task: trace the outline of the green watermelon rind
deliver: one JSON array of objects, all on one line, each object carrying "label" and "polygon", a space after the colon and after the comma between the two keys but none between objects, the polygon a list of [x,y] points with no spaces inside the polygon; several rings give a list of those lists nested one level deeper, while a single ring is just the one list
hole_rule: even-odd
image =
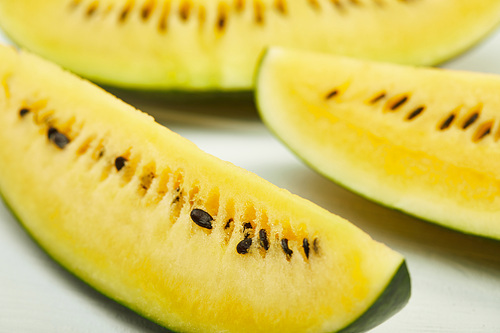
[{"label": "green watermelon rind", "polygon": [[[360,317],[340,330],[330,333],[354,333],[365,332],[377,326],[401,310],[409,301],[411,294],[411,280],[405,259],[401,264],[392,278],[382,292]],[[29,230],[18,215],[0,189],[0,198],[4,203],[6,207],[23,228],[36,245],[55,262],[78,280],[83,282],[88,286],[99,293],[123,306],[155,324],[159,324],[166,329],[165,333],[172,332],[181,332],[173,330],[176,328],[169,327],[167,323],[160,322],[135,308],[132,305],[114,297],[105,290],[96,288],[93,284],[86,280],[79,274],[57,260],[57,258],[45,248]]]}]

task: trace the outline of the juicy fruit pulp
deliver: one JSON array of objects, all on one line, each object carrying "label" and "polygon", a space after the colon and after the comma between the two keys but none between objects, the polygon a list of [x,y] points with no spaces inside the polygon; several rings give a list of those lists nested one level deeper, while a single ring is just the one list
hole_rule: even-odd
[{"label": "juicy fruit pulp", "polygon": [[264,47],[277,45],[408,64],[435,64],[451,57],[466,49],[494,28],[500,20],[500,2],[495,0],[236,0],[17,0],[0,0],[0,24],[15,42],[77,73],[102,83],[124,87],[148,89],[215,90],[251,90],[254,70]]},{"label": "juicy fruit pulp", "polygon": [[257,86],[257,103],[264,121],[292,150],[317,171],[358,193],[384,204],[462,232],[493,238],[500,240],[500,122],[498,118],[500,77],[492,75],[410,67],[281,49],[272,49],[265,55],[259,72]]},{"label": "juicy fruit pulp", "polygon": [[241,169],[201,151],[191,143],[154,122],[152,118],[134,109],[94,86],[34,56],[0,47],[0,191],[26,228],[46,251],[64,266],[98,290],[157,322],[179,331],[283,332],[315,331],[319,332],[336,331],[348,326],[357,330],[368,329],[399,310],[408,300],[410,289],[408,271],[401,255],[378,243],[348,222]]}]

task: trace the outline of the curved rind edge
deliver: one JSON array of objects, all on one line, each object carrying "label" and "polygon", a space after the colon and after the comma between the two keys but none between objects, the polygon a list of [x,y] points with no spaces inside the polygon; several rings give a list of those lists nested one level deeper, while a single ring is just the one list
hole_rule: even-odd
[{"label": "curved rind edge", "polygon": [[[336,332],[341,333],[356,333],[365,332],[377,326],[385,321],[401,310],[408,302],[411,295],[411,281],[406,261],[403,261],[394,275],[382,292],[361,316],[344,328]],[[140,316],[149,320],[153,323],[160,326],[167,333],[173,333],[178,332],[169,327],[167,323],[161,322],[151,317],[130,305],[115,298],[104,290],[97,288],[59,261],[56,258],[47,248],[43,246],[25,225],[0,189],[0,199],[26,233],[41,250],[51,259],[71,275],[100,294],[117,303]]]},{"label": "curved rind edge", "polygon": [[[208,86],[204,87],[191,87],[189,85],[177,85],[172,86],[168,85],[156,85],[138,84],[116,80],[115,79],[101,76],[90,76],[80,72],[76,72],[71,69],[64,67],[65,69],[104,87],[107,87],[140,92],[152,92],[156,94],[163,92],[175,94],[205,94],[209,96],[212,94],[219,96],[246,94],[256,90],[255,84],[247,86],[229,87]],[[498,22],[462,46],[455,48],[444,55],[428,61],[409,63],[406,65],[433,67],[440,67],[472,50],[489,38],[500,26],[500,19]],[[26,47],[24,43],[20,43],[10,32],[2,26],[0,29],[9,42],[20,48],[24,48],[44,58],[47,58],[41,55],[37,52],[32,51],[30,47]],[[254,70],[254,77],[260,66],[262,57],[256,62]],[[262,47],[261,55],[267,53],[266,49],[273,48],[273,44]],[[52,62],[56,61],[50,59],[46,59]],[[326,52],[332,54],[336,54],[333,52]],[[253,80],[251,82],[255,83],[257,81]],[[316,50],[310,50],[312,53]],[[321,53],[321,51],[315,51]]]},{"label": "curved rind edge", "polygon": [[104,77],[94,76],[79,72],[65,66],[36,51],[20,42],[10,34],[7,30],[0,26],[0,33],[3,33],[6,40],[10,45],[20,50],[24,50],[28,52],[32,53],[45,60],[55,64],[63,69],[89,81],[101,87],[106,90],[110,90],[116,91],[127,94],[141,94],[146,98],[152,97],[157,99],[160,98],[178,98],[187,100],[198,99],[202,101],[207,99],[212,100],[218,98],[238,99],[240,97],[244,99],[251,95],[254,88],[253,86],[241,87],[219,87],[215,86],[211,87],[190,87],[189,85],[183,86],[171,86],[152,85],[128,83],[111,79]]},{"label": "curved rind edge", "polygon": [[[477,232],[470,230],[461,229],[445,223],[446,222],[437,221],[415,212],[408,211],[401,208],[395,207],[385,202],[354,189],[350,186],[344,183],[339,179],[320,171],[315,165],[304,158],[294,149],[289,145],[266,123],[271,132],[298,158],[309,168],[328,180],[341,187],[369,201],[391,210],[399,212],[435,226],[456,232],[463,235],[485,239],[499,242],[500,238],[490,234]],[[261,114],[260,110],[258,114]]]},{"label": "curved rind edge", "polygon": [[377,326],[391,317],[401,310],[409,301],[411,294],[411,280],[406,261],[403,261],[391,280],[383,291],[362,315],[346,327],[337,332],[340,333],[354,333],[365,332]]},{"label": "curved rind edge", "polygon": [[484,233],[476,232],[469,230],[461,229],[440,221],[437,221],[417,213],[405,210],[401,208],[395,207],[385,202],[354,189],[340,180],[329,175],[321,171],[303,157],[294,149],[282,140],[280,136],[273,130],[271,131],[284,145],[309,168],[335,184],[369,201],[391,210],[399,212],[435,226],[456,232],[463,235],[487,239],[494,241],[500,241],[500,238],[495,237],[495,235],[491,235]]},{"label": "curved rind edge", "polygon": [[457,48],[456,52],[453,53],[449,52],[448,56],[439,58],[432,62],[427,65],[423,65],[421,66],[436,67],[441,67],[452,61],[456,59],[464,56],[468,53],[473,51],[475,48],[484,43],[490,38],[491,38],[495,31],[500,28],[500,20],[495,25],[488,30],[484,31],[482,35],[475,38],[477,39],[466,45],[461,48]]},{"label": "curved rind edge", "polygon": [[153,324],[164,330],[165,333],[175,333],[181,331],[175,331],[166,325],[166,323],[160,322],[156,319],[149,316],[144,312],[142,312],[131,305],[119,299],[115,298],[109,293],[104,290],[98,288],[72,270],[61,262],[41,243],[38,240],[35,236],[23,222],[3,193],[2,189],[0,189],[0,200],[11,213],[13,217],[23,229],[36,246],[40,248],[44,254],[65,271],[77,280],[82,282],[87,286],[99,293],[99,294],[120,305],[125,309],[131,311],[139,316],[148,320]]}]

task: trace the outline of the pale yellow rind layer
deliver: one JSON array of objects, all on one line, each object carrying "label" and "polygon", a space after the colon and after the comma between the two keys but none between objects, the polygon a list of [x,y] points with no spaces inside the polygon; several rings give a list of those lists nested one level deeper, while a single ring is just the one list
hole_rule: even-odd
[{"label": "pale yellow rind layer", "polygon": [[[0,47],[0,191],[29,232],[60,263],[99,290],[152,319],[179,331],[216,332],[327,332],[343,327],[363,313],[385,288],[402,262],[401,255],[376,242],[348,222],[243,170],[200,151],[195,145],[154,122],[152,118],[130,107],[96,87],[28,54]],[[236,253],[236,244],[243,239],[242,224],[249,221],[254,225],[254,229],[267,228],[271,246],[267,253],[254,243],[246,255]],[[208,211],[215,219],[212,230],[200,228],[190,220],[189,214],[193,206]],[[61,150],[46,138],[49,125],[68,135],[71,142]],[[319,250],[307,259],[301,247],[302,237],[317,238]],[[288,262],[279,242],[285,236],[294,254]],[[127,156],[128,163],[118,172],[114,165],[116,156]],[[229,218],[234,218],[234,228],[230,234],[224,227]],[[22,107],[31,110],[22,117],[19,112]]]},{"label": "pale yellow rind layer", "polygon": [[500,2],[496,0],[337,0],[155,0],[0,0],[0,25],[15,42],[75,72],[101,82],[127,87],[147,89],[216,89],[229,90],[250,89],[256,65],[263,49],[268,46],[284,46],[407,64],[433,64],[449,59],[470,47],[498,25],[500,18]]},{"label": "pale yellow rind layer", "polygon": [[[293,150],[319,172],[363,195],[384,204],[463,232],[500,239],[500,94],[500,78],[493,75],[420,68],[369,62],[339,57],[280,49],[271,49],[263,60],[257,83],[258,104],[265,122]],[[449,127],[443,126],[452,113],[454,117]],[[422,107],[424,111],[412,117],[413,112]],[[405,97],[405,101],[398,107],[392,108]],[[472,121],[472,117],[476,112],[479,116]]]}]

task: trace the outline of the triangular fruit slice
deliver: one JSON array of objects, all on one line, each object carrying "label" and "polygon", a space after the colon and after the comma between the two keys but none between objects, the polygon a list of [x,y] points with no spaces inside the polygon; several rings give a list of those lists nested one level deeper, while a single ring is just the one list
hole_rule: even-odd
[{"label": "triangular fruit slice", "polygon": [[105,84],[131,88],[149,89],[210,90],[251,90],[255,67],[264,48],[271,45],[291,47],[407,64],[434,64],[450,58],[469,48],[497,26],[500,19],[500,0],[243,0],[0,0],[0,24],[13,41],[79,74]]},{"label": "triangular fruit slice", "polygon": [[193,144],[158,124],[151,118],[92,85],[34,56],[0,46],[0,191],[15,214],[40,245],[62,265],[98,290],[157,322],[179,331],[214,332],[329,332],[346,328],[360,330],[372,327],[400,309],[408,299],[410,291],[409,276],[402,256],[372,239],[353,225],[313,204],[271,184],[251,173],[203,152]]},{"label": "triangular fruit slice", "polygon": [[257,80],[257,103],[264,121],[277,136],[308,164],[325,176],[359,193],[380,203],[460,231],[500,240],[500,100],[500,77],[488,74],[413,67],[364,61],[341,57],[280,49],[270,49],[262,61]]}]

